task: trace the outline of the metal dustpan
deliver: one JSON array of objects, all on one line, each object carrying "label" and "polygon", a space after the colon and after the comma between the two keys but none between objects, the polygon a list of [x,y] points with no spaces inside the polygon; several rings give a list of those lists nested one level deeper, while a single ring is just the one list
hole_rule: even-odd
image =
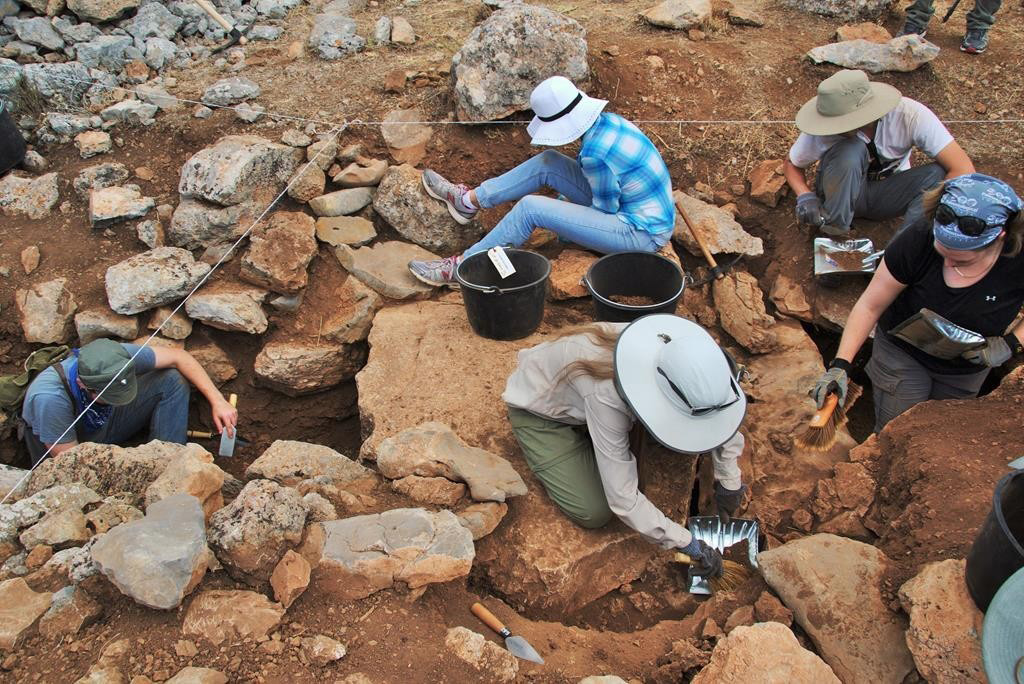
[{"label": "metal dustpan", "polygon": [[813,242],[813,253],[814,273],[816,277],[827,276],[835,274],[841,275],[863,273],[870,274],[874,272],[880,260],[882,252],[875,251],[873,243],[870,239],[857,239],[842,241],[833,240],[826,238],[815,238]]},{"label": "metal dustpan", "polygon": [[[748,541],[749,564],[753,569],[758,567],[756,557],[759,551],[759,525],[757,520],[734,518],[727,524],[722,524],[720,517],[716,516],[693,516],[688,519],[687,527],[695,539],[701,540],[720,552],[744,539]],[[711,587],[705,578],[693,576],[688,591],[693,594],[704,595],[712,594]]]}]

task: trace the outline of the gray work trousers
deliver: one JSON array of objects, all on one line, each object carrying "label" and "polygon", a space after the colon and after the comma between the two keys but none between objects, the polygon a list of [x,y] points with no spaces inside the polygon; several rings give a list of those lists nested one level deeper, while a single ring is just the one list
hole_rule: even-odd
[{"label": "gray work trousers", "polygon": [[923,191],[935,186],[944,179],[946,172],[940,164],[934,162],[895,173],[881,180],[867,180],[870,157],[866,144],[858,138],[852,137],[835,144],[826,152],[819,164],[815,189],[822,202],[826,225],[848,230],[854,217],[881,220],[904,216],[901,229],[913,223],[922,216],[921,196]]},{"label": "gray work trousers", "polygon": [[[967,13],[966,24],[968,30],[989,30],[995,21],[995,15],[1001,7],[1002,0],[975,0],[973,9]],[[934,13],[934,0],[915,0],[911,6],[906,10],[906,21],[920,27],[926,27]]]},{"label": "gray work trousers", "polygon": [[986,368],[973,373],[961,374],[947,374],[934,372],[927,369],[902,349],[876,330],[871,357],[865,369],[872,382],[875,416],[874,432],[879,433],[887,423],[913,406],[927,400],[964,399],[976,397],[990,370]]}]

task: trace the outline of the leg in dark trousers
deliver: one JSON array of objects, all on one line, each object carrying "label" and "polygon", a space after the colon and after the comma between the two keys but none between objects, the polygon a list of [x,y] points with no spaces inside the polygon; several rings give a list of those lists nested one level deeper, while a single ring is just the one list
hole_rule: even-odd
[{"label": "leg in dark trousers", "polygon": [[866,176],[869,163],[869,155],[866,144],[857,138],[848,138],[832,146],[820,161],[815,190],[822,201],[825,223],[836,228],[848,230],[854,217],[857,202],[867,181]]},{"label": "leg in dark trousers", "polygon": [[946,171],[941,165],[933,162],[894,174],[881,180],[867,182],[855,207],[855,216],[876,220],[885,220],[904,216],[900,230],[920,219],[923,214],[922,199],[923,192],[941,183],[945,177]]},{"label": "leg in dark trousers", "polygon": [[106,425],[95,433],[83,436],[86,441],[111,444],[117,444],[128,440],[148,426],[149,439],[185,444],[186,439],[190,385],[178,371],[173,369],[154,370],[138,377],[138,391],[134,402],[125,406],[116,407]]}]

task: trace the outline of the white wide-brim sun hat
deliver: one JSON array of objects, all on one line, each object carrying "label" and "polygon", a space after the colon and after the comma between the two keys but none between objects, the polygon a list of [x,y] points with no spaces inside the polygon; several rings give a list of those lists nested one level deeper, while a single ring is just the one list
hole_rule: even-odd
[{"label": "white wide-brim sun hat", "polygon": [[607,104],[607,101],[590,97],[581,91],[567,78],[560,76],[554,76],[540,83],[531,93],[530,102],[535,115],[526,128],[533,145],[560,146],[570,143],[582,136],[594,123]]},{"label": "white wide-brim sun hat", "polygon": [[719,447],[735,435],[746,414],[746,398],[738,382],[733,364],[708,332],[693,322],[672,314],[653,314],[638,319],[625,328],[618,339],[614,353],[615,382],[620,395],[652,436],[665,447],[683,453],[703,453]]},{"label": "white wide-brim sun hat", "polygon": [[1024,605],[1024,568],[1021,568],[1008,578],[998,590],[985,613],[982,634],[982,652],[984,668],[989,681],[993,684],[1013,684],[1024,680],[1024,617],[1021,612]]}]

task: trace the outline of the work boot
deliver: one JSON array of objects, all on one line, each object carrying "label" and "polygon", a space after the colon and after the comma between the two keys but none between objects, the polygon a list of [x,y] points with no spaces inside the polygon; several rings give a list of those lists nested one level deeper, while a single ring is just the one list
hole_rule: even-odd
[{"label": "work boot", "polygon": [[445,203],[452,217],[459,223],[464,225],[470,223],[475,217],[478,209],[469,207],[463,199],[469,190],[467,186],[454,184],[430,169],[426,169],[422,174],[422,183],[428,195]]},{"label": "work boot", "polygon": [[408,263],[408,267],[413,276],[422,282],[435,287],[450,285],[455,281],[455,271],[462,258],[458,255],[446,258],[433,260],[413,260]]},{"label": "work boot", "polygon": [[900,37],[913,34],[916,34],[923,38],[927,35],[927,26],[908,20],[907,19],[898,35]]},{"label": "work boot", "polygon": [[960,45],[960,50],[969,54],[980,54],[986,51],[989,42],[987,29],[968,29]]}]

